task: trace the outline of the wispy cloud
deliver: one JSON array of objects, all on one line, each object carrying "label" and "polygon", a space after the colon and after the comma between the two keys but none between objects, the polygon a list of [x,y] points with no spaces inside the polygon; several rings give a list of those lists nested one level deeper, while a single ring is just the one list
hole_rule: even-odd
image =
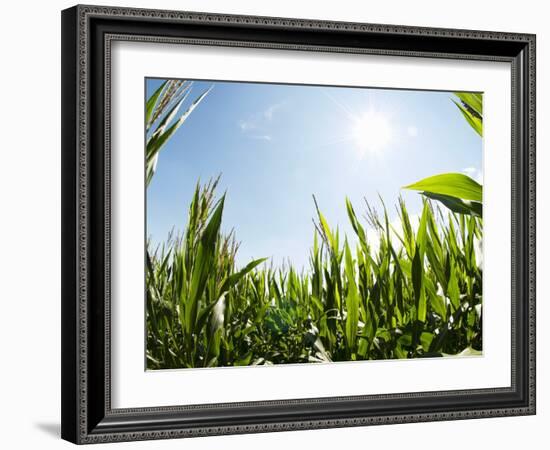
[{"label": "wispy cloud", "polygon": [[258,140],[271,141],[272,139],[272,137],[273,136],[265,134],[267,135],[249,135],[249,138]]},{"label": "wispy cloud", "polygon": [[242,131],[245,132],[255,129],[256,125],[254,121],[250,120],[240,120],[239,122],[239,126]]},{"label": "wispy cloud", "polygon": [[271,121],[276,110],[280,109],[284,104],[285,103],[281,102],[272,105],[267,108],[263,113],[264,118],[269,121]]},{"label": "wispy cloud", "polygon": [[268,106],[265,110],[259,112],[239,121],[238,125],[241,130],[248,138],[257,140],[270,141],[272,140],[272,136],[269,132],[269,125],[277,111],[284,105],[284,102],[279,102]]}]

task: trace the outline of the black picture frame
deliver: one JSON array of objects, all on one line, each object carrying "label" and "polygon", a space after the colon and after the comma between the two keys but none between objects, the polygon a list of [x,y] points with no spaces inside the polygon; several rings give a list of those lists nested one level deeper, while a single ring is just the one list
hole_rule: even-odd
[{"label": "black picture frame", "polygon": [[[62,438],[78,444],[197,436],[462,419],[535,414],[535,35],[524,34],[244,16],[79,5],[62,11]],[[110,210],[109,83],[110,43],[117,39],[162,42],[192,41],[201,44],[269,48],[496,61],[509,61],[512,67],[512,193],[512,360],[511,387],[504,388],[302,399],[226,404],[125,409],[112,409],[110,398],[110,245],[109,224]]]}]

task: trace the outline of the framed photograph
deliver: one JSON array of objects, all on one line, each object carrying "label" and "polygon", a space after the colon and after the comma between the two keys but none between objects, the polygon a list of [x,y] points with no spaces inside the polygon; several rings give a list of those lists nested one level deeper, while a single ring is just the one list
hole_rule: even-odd
[{"label": "framed photograph", "polygon": [[62,437],[76,444],[535,414],[535,35],[89,6],[76,6],[62,12]]}]

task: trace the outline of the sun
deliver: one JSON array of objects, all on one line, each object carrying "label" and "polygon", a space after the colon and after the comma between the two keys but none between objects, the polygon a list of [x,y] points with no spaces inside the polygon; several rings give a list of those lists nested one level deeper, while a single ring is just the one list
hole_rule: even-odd
[{"label": "sun", "polygon": [[363,114],[356,119],[352,130],[353,138],[363,156],[366,152],[378,154],[387,148],[392,139],[392,129],[390,121],[387,116],[382,113],[371,110]]}]

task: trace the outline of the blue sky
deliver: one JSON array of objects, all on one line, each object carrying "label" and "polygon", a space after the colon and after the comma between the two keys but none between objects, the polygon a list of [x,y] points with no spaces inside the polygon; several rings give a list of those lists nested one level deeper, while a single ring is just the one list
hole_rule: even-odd
[{"label": "blue sky", "polygon": [[[392,222],[397,216],[394,206],[401,194],[411,214],[419,213],[421,203],[419,194],[399,188],[427,176],[445,172],[465,172],[477,179],[482,175],[482,140],[468,125],[452,101],[452,92],[443,92],[228,82],[210,82],[194,81],[189,102],[213,84],[213,88],[161,152],[155,175],[147,190],[147,233],[154,244],[164,241],[171,229],[183,231],[187,220],[187,211],[197,179],[205,181],[222,173],[218,194],[227,193],[222,226],[225,231],[235,228],[237,240],[241,243],[237,260],[240,266],[255,258],[272,257],[275,264],[289,260],[298,268],[307,267],[310,248],[313,242],[314,194],[329,224],[352,236],[346,213],[345,196],[350,198],[360,216],[365,211],[363,198],[379,207],[378,194],[388,207]],[[149,78],[146,83],[147,97],[163,81]]]}]

